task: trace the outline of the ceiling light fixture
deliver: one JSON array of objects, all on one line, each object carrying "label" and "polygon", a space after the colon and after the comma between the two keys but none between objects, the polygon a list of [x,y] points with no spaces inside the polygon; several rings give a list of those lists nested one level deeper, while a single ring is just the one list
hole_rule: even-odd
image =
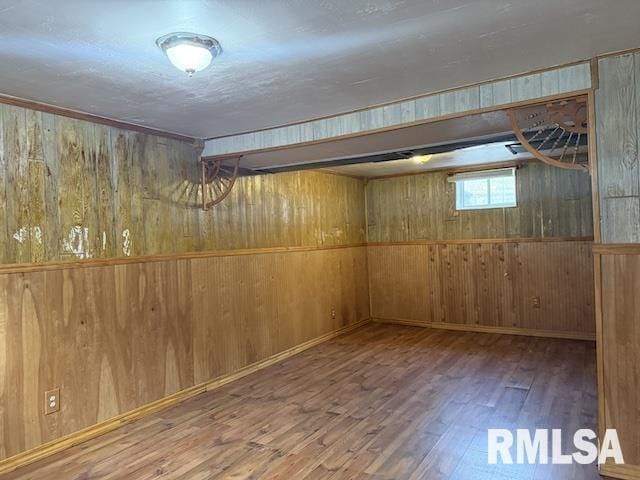
[{"label": "ceiling light fixture", "polygon": [[427,163],[430,159],[431,161],[432,156],[431,154],[427,154],[425,155],[415,155],[411,157],[411,160],[416,163],[421,164]]},{"label": "ceiling light fixture", "polygon": [[176,32],[162,36],[156,40],[156,45],[164,52],[175,67],[185,72],[191,77],[194,73],[202,70],[209,66],[212,60],[222,53],[222,47],[216,39],[208,36],[186,32]]}]

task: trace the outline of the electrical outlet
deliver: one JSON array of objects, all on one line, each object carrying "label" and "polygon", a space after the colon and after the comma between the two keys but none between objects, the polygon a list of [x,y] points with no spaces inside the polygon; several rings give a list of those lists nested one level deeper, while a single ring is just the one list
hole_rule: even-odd
[{"label": "electrical outlet", "polygon": [[331,317],[331,319],[335,319],[336,317],[336,310],[334,309],[332,309],[330,313]]},{"label": "electrical outlet", "polygon": [[56,388],[45,392],[45,415],[48,415],[60,411],[60,388]]},{"label": "electrical outlet", "polygon": [[532,298],[532,304],[533,308],[541,308],[541,300],[539,296],[536,296]]}]

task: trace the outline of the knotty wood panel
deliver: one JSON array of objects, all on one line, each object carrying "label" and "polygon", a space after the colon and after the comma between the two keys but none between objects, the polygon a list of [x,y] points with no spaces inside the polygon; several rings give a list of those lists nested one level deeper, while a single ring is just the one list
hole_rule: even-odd
[{"label": "knotty wood panel", "polygon": [[[593,273],[591,241],[560,241],[556,242],[532,242],[402,245],[368,246],[372,318],[415,321],[427,324],[442,323],[464,326],[478,326],[552,332],[577,333],[587,337],[595,333]],[[533,306],[533,297],[540,297],[540,309]]]},{"label": "knotty wood panel", "polygon": [[328,246],[364,243],[364,182],[353,178],[316,172],[301,172],[240,178],[230,196],[215,209],[205,212],[199,208],[201,196],[198,164],[195,149],[184,142],[7,105],[0,106],[0,263],[20,263],[192,252],[208,250],[294,246]]},{"label": "knotty wood panel", "polygon": [[640,469],[640,413],[639,408],[640,402],[640,330],[640,255],[617,255],[601,254],[602,333],[602,346],[604,369],[604,383],[603,387],[605,411],[604,416],[606,428],[616,428],[621,442],[625,463],[636,466],[636,476]]},{"label": "knotty wood panel", "polygon": [[[210,257],[0,275],[0,458],[11,456],[184,389],[234,371],[309,340],[369,317],[366,247],[357,247],[220,257]],[[62,411],[53,415],[43,416],[44,391],[60,386]]]},{"label": "knotty wood panel", "polygon": [[455,211],[455,184],[447,182],[447,172],[439,172],[375,179],[368,182],[366,188],[367,200],[368,242],[379,242],[426,240],[455,240],[493,238],[573,237],[592,236],[593,227],[590,176],[581,172],[559,169],[537,162],[529,162],[520,166],[516,174],[518,202],[517,208]]}]

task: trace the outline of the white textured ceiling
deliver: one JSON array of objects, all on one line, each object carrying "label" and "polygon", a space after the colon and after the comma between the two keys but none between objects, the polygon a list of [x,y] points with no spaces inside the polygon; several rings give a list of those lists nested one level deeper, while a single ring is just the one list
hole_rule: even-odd
[{"label": "white textured ceiling", "polygon": [[[0,93],[12,95],[193,136],[210,137],[254,130],[341,112],[414,95],[564,63],[639,45],[637,20],[640,16],[640,0],[226,0],[0,0]],[[190,79],[170,65],[153,41],[162,34],[184,30],[215,36],[225,51],[212,67]]]}]

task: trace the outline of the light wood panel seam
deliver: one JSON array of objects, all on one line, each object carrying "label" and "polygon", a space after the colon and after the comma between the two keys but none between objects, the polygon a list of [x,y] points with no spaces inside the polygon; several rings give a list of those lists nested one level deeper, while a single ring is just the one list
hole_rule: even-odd
[{"label": "light wood panel seam", "polygon": [[193,386],[171,395],[132,410],[108,420],[86,428],[35,448],[0,461],[0,474],[4,474],[37,461],[81,443],[114,430],[129,423],[167,408],[194,397],[206,391],[210,391],[258,371],[315,346],[356,329],[370,322],[371,318],[367,318],[320,336],[245,367],[230,374]]}]

